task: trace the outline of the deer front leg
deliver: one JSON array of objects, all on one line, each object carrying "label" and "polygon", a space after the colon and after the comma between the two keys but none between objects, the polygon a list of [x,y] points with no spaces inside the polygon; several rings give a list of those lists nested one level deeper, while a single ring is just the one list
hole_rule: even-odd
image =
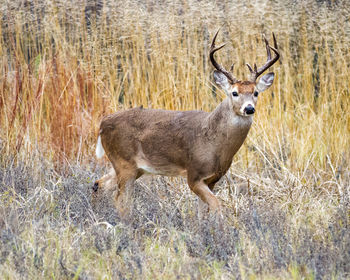
[{"label": "deer front leg", "polygon": [[203,201],[199,203],[199,211],[203,211],[203,207],[204,209],[202,202],[207,203],[206,204],[209,206],[209,211],[213,213],[220,213],[221,209],[220,204],[218,200],[205,183],[201,180],[192,182],[193,181],[189,180],[189,185],[191,189],[191,190]]},{"label": "deer front leg", "polygon": [[197,216],[199,221],[201,221],[208,215],[209,209],[209,205],[201,199],[199,197],[198,202],[198,216]]}]

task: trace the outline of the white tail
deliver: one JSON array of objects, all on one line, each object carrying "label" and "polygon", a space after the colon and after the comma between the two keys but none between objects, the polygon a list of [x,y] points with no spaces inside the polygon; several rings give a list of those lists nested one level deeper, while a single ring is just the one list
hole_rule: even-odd
[{"label": "white tail", "polygon": [[98,159],[102,158],[105,153],[104,149],[101,142],[101,137],[99,134],[96,147],[96,155]]},{"label": "white tail", "polygon": [[[268,59],[264,66],[259,68],[254,63],[254,67],[248,66],[252,78],[248,81],[240,81],[216,61],[213,54],[224,46],[215,47],[216,32],[210,50],[210,60],[215,68],[214,75],[215,82],[224,90],[227,96],[213,112],[193,111],[172,111],[148,109],[141,107],[118,112],[102,119],[96,151],[97,157],[102,157],[105,148],[107,155],[113,166],[115,172],[96,181],[93,189],[96,197],[103,183],[115,182],[118,186],[118,192],[116,196],[116,206],[120,209],[124,207],[128,208],[127,198],[134,187],[134,181],[145,173],[172,176],[187,176],[188,185],[194,193],[214,211],[219,210],[221,204],[212,192],[214,186],[227,171],[231,165],[233,157],[244,142],[251,126],[259,93],[267,89],[272,85],[275,76],[272,72],[263,76],[257,81],[258,77],[279,59],[279,54],[275,37],[273,35],[274,47],[271,47],[264,37]],[[276,54],[272,57],[271,50]]]}]

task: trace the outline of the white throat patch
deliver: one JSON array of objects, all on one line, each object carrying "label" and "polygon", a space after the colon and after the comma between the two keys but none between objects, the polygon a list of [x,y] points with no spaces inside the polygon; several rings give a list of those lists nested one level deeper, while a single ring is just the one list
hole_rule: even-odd
[{"label": "white throat patch", "polygon": [[253,116],[251,115],[243,116],[234,114],[234,115],[231,120],[231,124],[236,127],[240,128],[241,127],[250,127],[253,121]]}]

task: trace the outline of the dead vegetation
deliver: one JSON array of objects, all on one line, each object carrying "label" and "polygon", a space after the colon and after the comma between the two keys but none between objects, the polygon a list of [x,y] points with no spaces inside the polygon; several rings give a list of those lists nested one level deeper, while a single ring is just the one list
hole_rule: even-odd
[{"label": "dead vegetation", "polygon": [[[219,226],[215,220],[197,221],[197,199],[181,180],[172,181],[163,177],[148,178],[137,182],[133,215],[127,223],[121,222],[111,203],[111,197],[106,194],[104,203],[93,211],[90,204],[92,182],[102,170],[93,166],[70,166],[67,174],[58,174],[45,162],[36,167],[25,164],[14,165],[9,161],[0,170],[1,215],[0,248],[0,271],[5,279],[32,278],[74,278],[87,279],[104,278],[196,278],[246,278],[253,275],[263,277],[320,279],[333,277],[339,279],[350,277],[349,257],[350,235],[349,200],[339,202],[332,193],[319,193],[316,197],[312,191],[299,189],[296,185],[293,194],[297,199],[290,198],[287,191],[271,196],[271,184],[263,183],[257,189],[251,184],[253,194],[226,194],[228,186],[234,189],[238,182],[244,184],[244,180],[238,180],[232,185],[228,176],[218,186],[218,196],[226,203],[224,224]],[[275,178],[274,183],[286,183]],[[239,210],[235,215],[234,206]]]}]

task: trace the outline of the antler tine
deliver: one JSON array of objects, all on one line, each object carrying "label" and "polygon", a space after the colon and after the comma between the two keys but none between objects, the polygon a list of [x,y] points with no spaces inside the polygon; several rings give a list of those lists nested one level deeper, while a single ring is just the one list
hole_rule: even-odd
[{"label": "antler tine", "polygon": [[274,47],[276,49],[278,49],[276,38],[274,32],[271,34],[273,35]]},{"label": "antler tine", "polygon": [[224,47],[227,44],[224,44],[218,47],[215,47],[215,41],[218,34],[220,30],[220,27],[213,38],[210,50],[210,60],[213,65],[216,69],[222,73],[228,78],[231,83],[233,83],[237,82],[237,79],[229,72],[222,66],[215,61],[214,57],[214,53]]},{"label": "antler tine", "polygon": [[251,66],[249,65],[251,64],[246,63],[246,65],[251,73],[253,73],[254,72]]},{"label": "antler tine", "polygon": [[271,58],[271,52],[269,46],[268,40],[266,38],[264,34],[263,35],[263,40],[264,38],[267,54],[268,60],[272,59]]},{"label": "antler tine", "polygon": [[[251,81],[254,82],[255,82],[258,77],[275,63],[280,57],[279,51],[278,50],[276,38],[274,33],[272,33],[273,36],[274,46],[275,47],[271,47],[268,42],[265,36],[263,35],[264,40],[266,45],[267,55],[267,62],[261,67],[257,69],[256,65],[254,65],[254,71],[249,64],[247,64],[248,68],[251,73]],[[276,57],[271,58],[271,50],[274,52],[275,56]]]}]

